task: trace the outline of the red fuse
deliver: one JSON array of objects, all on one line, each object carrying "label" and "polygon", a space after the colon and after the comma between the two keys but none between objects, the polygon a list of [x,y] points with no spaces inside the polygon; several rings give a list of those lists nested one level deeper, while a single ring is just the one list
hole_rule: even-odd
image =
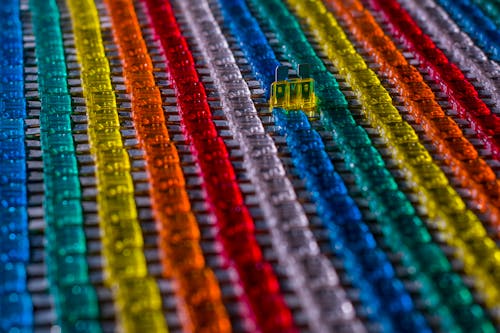
[{"label": "red fuse", "polygon": [[259,262],[263,260],[262,252],[261,252],[260,248],[253,235],[249,235],[248,233],[244,232],[238,232],[233,234],[229,237],[222,236],[222,242],[229,255],[238,265]]},{"label": "red fuse", "polygon": [[229,155],[225,144],[222,138],[218,136],[215,137],[202,140],[198,140],[195,142],[195,146],[200,155],[206,156],[208,159],[213,153],[223,158],[227,158]]},{"label": "red fuse", "polygon": [[224,209],[218,209],[216,212],[217,222],[220,228],[222,233],[227,237],[234,233],[245,232],[251,234],[253,234],[255,230],[254,222],[246,206],[239,204],[241,205],[232,205]]},{"label": "red fuse", "polygon": [[271,294],[278,293],[280,289],[279,284],[274,274],[272,266],[267,262],[256,262],[258,263],[253,263],[243,266],[239,271],[242,280],[244,284],[255,289],[250,292],[254,292],[266,294]]},{"label": "red fuse", "polygon": [[224,156],[224,152],[212,152],[208,153],[203,153],[198,155],[199,162],[202,168],[202,174],[204,178],[215,184],[215,183],[225,181],[232,181],[236,179],[233,167],[227,156]]},{"label": "red fuse", "polygon": [[238,185],[235,181],[231,180],[223,180],[217,183],[213,183],[207,182],[205,185],[208,191],[211,195],[210,201],[212,206],[217,207],[222,209],[226,209],[232,205],[239,205],[243,204],[243,199]]},{"label": "red fuse", "polygon": [[196,133],[197,139],[195,143],[200,140],[217,137],[218,136],[217,131],[214,124],[211,119],[200,118],[189,121],[183,121],[183,125],[187,133]]},{"label": "red fuse", "polygon": [[262,326],[264,332],[279,332],[296,333],[297,329],[294,327],[292,315],[289,309],[280,295],[276,294],[260,294],[258,299],[251,299],[254,308],[256,309],[258,321]]}]

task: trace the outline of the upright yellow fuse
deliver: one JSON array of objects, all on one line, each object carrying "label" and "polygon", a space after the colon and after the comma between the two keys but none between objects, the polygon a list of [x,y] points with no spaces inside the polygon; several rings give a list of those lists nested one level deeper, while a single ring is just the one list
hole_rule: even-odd
[{"label": "upright yellow fuse", "polygon": [[286,111],[301,110],[310,117],[314,116],[316,113],[316,98],[314,90],[314,80],[309,77],[309,66],[306,64],[300,64],[298,72],[299,77],[290,79],[288,77],[288,67],[284,66],[278,66],[276,70],[276,76],[271,88],[270,109],[277,108],[281,108]]}]

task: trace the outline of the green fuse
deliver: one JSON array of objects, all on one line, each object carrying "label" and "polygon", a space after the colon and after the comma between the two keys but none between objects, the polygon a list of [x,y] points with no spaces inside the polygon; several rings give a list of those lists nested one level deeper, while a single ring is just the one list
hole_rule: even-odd
[{"label": "green fuse", "polygon": [[477,304],[472,304],[474,305],[463,307],[459,307],[456,312],[455,316],[460,319],[465,327],[466,332],[471,332],[492,333],[497,332],[496,328],[489,321],[483,309]]},{"label": "green fuse", "polygon": [[47,165],[46,170],[47,173],[53,173],[57,176],[68,175],[74,175],[78,173],[77,162],[74,154],[62,153],[57,154],[43,153],[44,164]]},{"label": "green fuse", "polygon": [[71,133],[71,122],[70,115],[66,113],[41,113],[40,116],[41,129],[42,133],[50,133],[48,134],[57,133]]},{"label": "green fuse", "polygon": [[444,255],[437,245],[433,243],[425,243],[418,247],[417,248],[417,255],[421,258],[426,258],[426,264],[422,265],[421,269],[428,272],[432,274],[443,273],[451,270],[451,266],[448,260]]},{"label": "green fuse", "polygon": [[61,332],[84,333],[102,333],[101,326],[98,319],[79,319],[74,321],[70,321],[66,320],[60,323],[59,324],[61,328]]},{"label": "green fuse", "polygon": [[469,290],[465,287],[463,282],[460,276],[454,272],[450,272],[446,274],[441,274],[435,277],[436,283],[441,290],[447,295],[446,302],[451,305],[455,307],[467,306],[468,307],[474,302],[473,297]]},{"label": "green fuse", "polygon": [[318,87],[317,94],[320,100],[320,105],[331,108],[333,104],[333,106],[338,109],[344,108],[347,110],[348,103],[344,95],[338,90],[336,86],[332,86],[328,84],[329,85],[323,85]]},{"label": "green fuse", "polygon": [[85,234],[82,227],[77,225],[73,225],[58,227],[48,225],[46,234],[47,240],[47,250],[54,253],[59,256],[62,256],[78,254],[86,254],[86,247]]},{"label": "green fuse", "polygon": [[41,109],[42,113],[65,113],[70,114],[72,113],[71,102],[71,98],[69,94],[43,94],[41,97],[42,104]]},{"label": "green fuse", "polygon": [[320,114],[320,118],[322,122],[328,130],[332,130],[337,127],[348,126],[355,126],[356,122],[347,108],[343,107],[336,108],[327,108],[326,110],[322,108],[322,112]]},{"label": "green fuse", "polygon": [[409,216],[399,217],[397,227],[399,231],[405,238],[405,242],[412,246],[419,246],[423,243],[427,243],[432,241],[432,237],[424,225],[420,218],[413,215],[407,215]]},{"label": "green fuse", "polygon": [[317,91],[320,91],[325,86],[327,86],[329,90],[330,89],[336,89],[339,87],[337,81],[336,81],[334,76],[329,72],[325,70],[326,71],[311,74],[313,78],[317,84]]},{"label": "green fuse", "polygon": [[88,271],[88,267],[86,257],[84,254],[73,254],[75,255],[59,256],[46,256],[47,266],[50,272],[47,276],[49,277],[49,282],[55,285],[62,286],[69,286],[80,283],[85,283],[89,280]]},{"label": "green fuse", "polygon": [[54,76],[41,76],[38,81],[40,90],[45,93],[56,94],[62,94],[67,92],[66,80],[67,80],[66,76],[62,76],[58,75],[59,76],[52,75]]},{"label": "green fuse", "polygon": [[[365,170],[376,167],[384,167],[385,165],[384,161],[373,146],[367,147],[359,147],[352,151],[352,153],[345,156],[346,163],[351,169],[356,167],[362,169],[360,170]],[[344,147],[345,149],[350,150],[350,147]]]},{"label": "green fuse", "polygon": [[83,213],[81,205],[80,199],[76,198],[66,198],[63,200],[56,200],[53,198],[47,198],[45,203],[46,215],[47,224],[53,225],[55,227],[59,227],[71,225],[83,225]]},{"label": "green fuse", "polygon": [[80,199],[81,197],[80,185],[78,177],[75,175],[65,175],[58,177],[55,176],[51,177],[46,177],[45,182],[45,188],[48,196],[49,196],[55,200],[59,200],[60,201],[68,199]]},{"label": "green fuse", "polygon": [[379,168],[376,167],[365,170],[361,170],[358,172],[354,172],[354,177],[358,186],[364,191],[373,191],[378,193],[386,191],[395,190],[399,188],[390,173],[386,168],[379,167]]},{"label": "green fuse", "polygon": [[344,145],[348,145],[354,148],[357,147],[362,147],[371,146],[371,141],[367,134],[365,130],[359,126],[344,126],[340,131],[340,135],[338,135],[339,144]]},{"label": "green fuse", "polygon": [[414,209],[410,202],[406,198],[402,192],[398,190],[392,190],[390,191],[386,191],[372,197],[368,194],[369,205],[370,209],[377,215],[383,215],[388,216],[395,219],[402,215],[410,215],[415,213]]},{"label": "green fuse", "polygon": [[[44,70],[43,71],[48,74],[43,74],[46,76],[62,76],[66,75],[66,65],[64,61],[56,60],[58,61],[48,61],[40,62],[39,65],[39,69],[40,71]],[[58,95],[67,94],[68,90],[66,88],[65,90],[59,93],[58,94]]]},{"label": "green fuse", "polygon": [[99,315],[98,302],[97,295],[94,288],[90,285],[85,283],[60,288],[58,295],[55,299],[56,305],[56,310],[58,310],[58,316],[66,319],[70,321],[76,321],[83,318],[86,319],[97,319]]},{"label": "green fuse", "polygon": [[48,148],[48,153],[53,154],[74,153],[75,151],[73,142],[73,138],[71,132],[62,132],[57,133],[41,133],[42,142],[47,144]]}]

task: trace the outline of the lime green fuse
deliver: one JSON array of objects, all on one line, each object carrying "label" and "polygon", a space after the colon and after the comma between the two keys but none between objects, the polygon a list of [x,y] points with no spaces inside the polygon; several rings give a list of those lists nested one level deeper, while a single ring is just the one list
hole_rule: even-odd
[{"label": "lime green fuse", "polygon": [[314,81],[310,76],[309,64],[300,64],[298,67],[298,78],[288,78],[288,72],[289,68],[286,66],[278,66],[276,70],[275,80],[272,84],[271,88],[270,109],[277,108],[281,108],[288,112],[292,110],[302,110],[307,116],[312,117],[316,115],[316,98],[314,90]]}]

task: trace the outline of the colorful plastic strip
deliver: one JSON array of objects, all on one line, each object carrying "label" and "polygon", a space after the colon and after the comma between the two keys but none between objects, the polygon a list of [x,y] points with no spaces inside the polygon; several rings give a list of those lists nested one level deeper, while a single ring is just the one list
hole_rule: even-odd
[{"label": "colorful plastic strip", "polygon": [[1,172],[0,181],[0,332],[12,332],[17,331],[28,332],[32,331],[33,319],[33,313],[31,296],[27,289],[26,270],[30,257],[28,233],[27,200],[27,184],[24,117],[26,116],[26,104],[24,94],[24,74],[22,25],[20,14],[20,3],[16,0],[0,1],[0,168]]},{"label": "colorful plastic strip", "polygon": [[497,62],[489,60],[486,54],[479,48],[474,43],[467,34],[463,32],[449,16],[443,8],[438,5],[432,0],[415,1],[409,0],[401,0],[401,4],[419,24],[426,34],[431,35],[433,39],[441,48],[446,54],[450,60],[460,67],[463,72],[468,71],[468,75],[477,79],[470,82],[475,86],[477,90],[487,95],[487,103],[496,103],[496,105],[487,104],[496,114],[500,114],[500,79],[500,66]]},{"label": "colorful plastic strip", "polygon": [[162,312],[161,297],[155,280],[148,275],[145,256],[143,250],[143,240],[140,226],[137,219],[137,213],[134,198],[134,189],[130,172],[130,164],[128,155],[122,143],[115,96],[110,78],[110,70],[101,36],[99,19],[95,4],[89,0],[67,0],[72,22],[78,59],[81,66],[83,92],[87,109],[89,144],[96,163],[97,194],[99,221],[102,232],[105,281],[112,289],[120,327],[126,332],[150,331],[155,332],[166,332],[165,318]]},{"label": "colorful plastic strip", "polygon": [[[394,125],[403,123],[400,118],[389,119],[387,114],[398,111],[392,106],[391,98],[372,71],[365,71],[366,63],[356,51],[333,16],[327,10],[321,1],[308,1],[300,2],[293,0],[290,4],[313,32],[323,50],[345,78],[362,103],[362,109],[371,123],[385,141],[390,143],[386,147],[414,193],[418,193],[420,205],[425,208],[428,216],[427,222],[435,229],[439,230],[440,238],[454,249],[453,255],[463,263],[465,272],[473,278],[475,287],[481,294],[487,306],[493,309],[498,305],[499,291],[498,285],[494,283],[497,271],[500,272],[500,253],[494,241],[487,236],[485,228],[474,214],[465,208],[464,202],[450,186],[442,171],[433,163],[429,154],[418,141],[416,134],[399,136],[397,126],[411,127],[403,125]],[[491,331],[492,326],[488,323],[483,311],[477,306],[465,307],[464,313],[470,316],[470,322]],[[362,81],[356,77],[355,72],[370,73]],[[307,16],[305,17],[304,6],[308,6]],[[445,266],[440,265],[437,273]],[[363,82],[371,82],[368,86]],[[472,297],[468,296],[470,303]]]},{"label": "colorful plastic strip", "polygon": [[41,102],[40,123],[44,179],[45,236],[47,240],[46,250],[47,272],[50,290],[54,299],[58,325],[63,332],[100,332],[99,309],[96,291],[90,283],[86,258],[86,240],[83,224],[83,216],[81,204],[81,193],[76,156],[73,140],[70,116],[72,112],[71,97],[68,91],[66,65],[64,54],[62,34],[60,28],[59,13],[55,1],[31,0],[30,4],[36,45],[39,93]]},{"label": "colorful plastic strip", "polygon": [[[311,331],[320,332],[343,329],[352,332],[364,332],[363,326],[358,320],[352,321],[354,316],[354,308],[347,299],[346,293],[338,283],[338,276],[328,259],[319,252],[319,248],[308,225],[308,221],[302,208],[298,202],[292,184],[286,176],[285,169],[277,154],[277,149],[272,139],[266,134],[251,98],[250,90],[243,78],[228,44],[214,18],[206,1],[192,0],[181,2],[182,11],[193,30],[198,43],[202,49],[216,87],[221,97],[222,108],[228,120],[233,136],[243,144],[244,163],[259,196],[259,201],[272,236],[273,247],[277,250],[279,263],[287,269],[288,277],[307,317],[307,322]],[[237,11],[229,19],[239,21],[245,17],[251,17],[248,12]],[[331,300],[327,300],[328,295],[334,295]],[[237,5],[233,0],[232,5]]]},{"label": "colorful plastic strip", "polygon": [[[496,178],[494,172],[485,161],[480,158],[478,153],[474,147],[464,136],[457,124],[449,117],[445,113],[439,104],[431,89],[425,82],[422,76],[416,68],[410,65],[403,55],[377,23],[373,17],[363,6],[360,1],[353,0],[340,3],[333,1],[327,1],[329,6],[345,23],[347,28],[360,44],[366,52],[373,56],[374,62],[380,66],[379,70],[394,86],[401,98],[402,102],[415,121],[431,141],[433,146],[442,158],[443,163],[448,166],[457,181],[463,188],[468,190],[468,201],[475,210],[484,215],[486,220],[491,221],[493,227],[500,226],[500,184]],[[417,135],[407,124],[403,125],[397,124],[392,130],[397,131],[399,136]],[[371,75],[362,71],[355,74],[360,81]]]},{"label": "colorful plastic strip", "polygon": [[441,88],[447,93],[447,97],[452,109],[456,111],[459,117],[463,117],[469,121],[476,134],[491,152],[494,159],[500,160],[500,118],[491,112],[480,98],[477,92],[457,66],[449,62],[447,58],[428,36],[424,34],[408,13],[394,0],[384,1],[368,0],[373,9],[383,15],[388,22],[388,28],[415,56],[422,67]]},{"label": "colorful plastic strip", "polygon": [[193,153],[197,156],[211,209],[216,217],[216,223],[220,229],[220,235],[230,261],[234,262],[242,282],[243,288],[249,300],[259,328],[264,332],[296,332],[291,312],[285,302],[276,276],[271,266],[264,258],[254,233],[255,229],[254,222],[245,204],[224,142],[217,132],[211,117],[211,113],[203,83],[199,79],[191,52],[180,30],[169,3],[161,0],[147,0],[148,9],[157,35],[160,40],[167,59],[168,72],[175,88],[183,127],[186,135],[191,140]]},{"label": "colorful plastic strip", "polygon": [[[411,205],[402,193],[395,195],[397,186],[389,172],[377,163],[369,165],[365,168],[356,168],[356,153],[360,152],[361,148],[368,146],[371,142],[360,127],[356,132],[348,127],[354,127],[354,120],[345,121],[350,115],[336,109],[338,118],[332,120],[330,125],[326,122],[326,127],[333,128],[333,133],[339,147],[346,160],[346,166],[353,172],[355,180],[359,188],[372,193],[367,195],[367,199],[372,203],[371,207],[378,220],[385,238],[385,242],[395,253],[404,248],[407,255],[402,263],[412,271],[417,266],[419,271],[410,278],[422,286],[423,299],[443,299],[447,301],[435,303],[432,307],[433,313],[440,313],[442,318],[441,325],[451,331],[455,331],[457,327],[455,320],[449,312],[449,308],[461,309],[471,306],[472,316],[467,315],[463,310],[459,313],[466,315],[471,322],[471,328],[475,325],[481,327],[481,322],[475,322],[474,317],[478,311],[480,320],[484,314],[480,307],[471,303],[471,294],[465,287],[459,276],[453,272],[451,267],[446,258],[437,246],[433,244],[430,236],[425,227],[412,209]],[[256,7],[260,12],[274,18],[275,22],[270,21],[272,29],[280,43],[277,47],[285,53],[288,61],[294,62],[294,57],[304,59],[304,54],[310,54],[308,61],[314,59],[314,51],[307,41],[296,22],[286,13],[278,15],[278,6],[270,4],[266,11],[266,6]],[[468,299],[448,300],[448,294],[457,292],[468,296]],[[328,107],[321,99],[323,94],[318,92],[320,106],[323,105],[322,116],[323,120],[327,117]],[[375,153],[372,158],[365,154],[369,150],[363,149],[360,160],[376,160],[381,158]],[[325,81],[317,85],[318,90],[323,85],[330,88],[329,94],[334,90],[335,85]],[[386,120],[395,121],[402,118],[386,113]],[[322,71],[317,71],[316,80],[320,79]],[[393,205],[394,198],[398,198],[398,206]],[[287,42],[292,36],[296,36],[291,42]],[[453,281],[450,285],[443,281]],[[485,327],[491,327],[490,323],[486,323]],[[342,136],[343,132],[350,135]]]},{"label": "colorful plastic strip", "polygon": [[469,0],[436,0],[449,14],[461,28],[464,31],[478,44],[489,57],[495,61],[500,61],[500,32],[492,21],[479,7],[475,5]]},{"label": "colorful plastic strip", "polygon": [[[393,310],[392,315],[398,316],[400,327],[419,330],[415,327],[426,328],[423,318],[419,313],[412,314],[411,300],[399,281],[393,274],[392,266],[377,246],[373,236],[361,219],[361,215],[353,200],[347,193],[343,181],[335,171],[317,132],[312,130],[304,114],[294,112],[287,118],[282,111],[276,111],[278,125],[287,135],[287,142],[300,177],[304,178],[307,188],[313,195],[319,214],[329,231],[330,242],[336,254],[347,261],[346,269],[350,275],[354,276],[353,283],[363,295],[362,300],[366,308],[373,312],[368,314],[390,332],[393,328],[394,322],[389,319],[390,312],[383,308],[382,302],[396,302],[397,297],[405,306]],[[248,10],[243,1],[220,1],[225,20],[231,28],[255,73],[260,73],[263,77],[268,63],[277,62],[273,52],[253,17],[247,14]],[[266,14],[268,18],[272,18],[270,23],[274,27],[273,31],[280,40],[289,40],[281,37],[287,33],[295,37],[290,44],[280,46],[289,55],[293,47],[308,52],[302,43],[301,37],[305,39],[298,26],[285,17],[286,8],[276,2],[254,4],[260,12]],[[322,69],[313,73],[313,77],[322,79],[317,87],[321,89],[326,80],[330,79],[326,69],[319,61],[309,57],[306,62]],[[380,285],[391,284],[392,291],[382,296],[373,290],[369,282],[375,281]],[[362,251],[369,248],[375,251],[371,262],[360,260]],[[368,274],[380,268],[388,270],[378,276]],[[266,76],[273,77],[273,72],[268,72]],[[349,238],[348,233],[356,235]],[[332,75],[331,82],[336,83]],[[390,275],[392,282],[387,282]],[[291,56],[289,61],[294,62]],[[322,97],[325,91],[321,90]],[[269,86],[264,88],[269,91]]]},{"label": "colorful plastic strip", "polygon": [[200,232],[190,204],[178,152],[168,133],[164,115],[162,97],[153,75],[153,65],[143,38],[132,0],[123,0],[115,1],[107,0],[107,4],[112,21],[113,34],[117,43],[124,66],[125,81],[132,100],[132,114],[138,138],[145,153],[146,167],[151,187],[150,194],[159,236],[158,245],[163,266],[163,275],[172,277],[179,285],[176,291],[178,298],[185,304],[180,308],[188,310],[181,315],[185,331],[196,332],[231,332],[231,325],[222,300],[220,287],[213,271],[206,265],[200,243]]}]

